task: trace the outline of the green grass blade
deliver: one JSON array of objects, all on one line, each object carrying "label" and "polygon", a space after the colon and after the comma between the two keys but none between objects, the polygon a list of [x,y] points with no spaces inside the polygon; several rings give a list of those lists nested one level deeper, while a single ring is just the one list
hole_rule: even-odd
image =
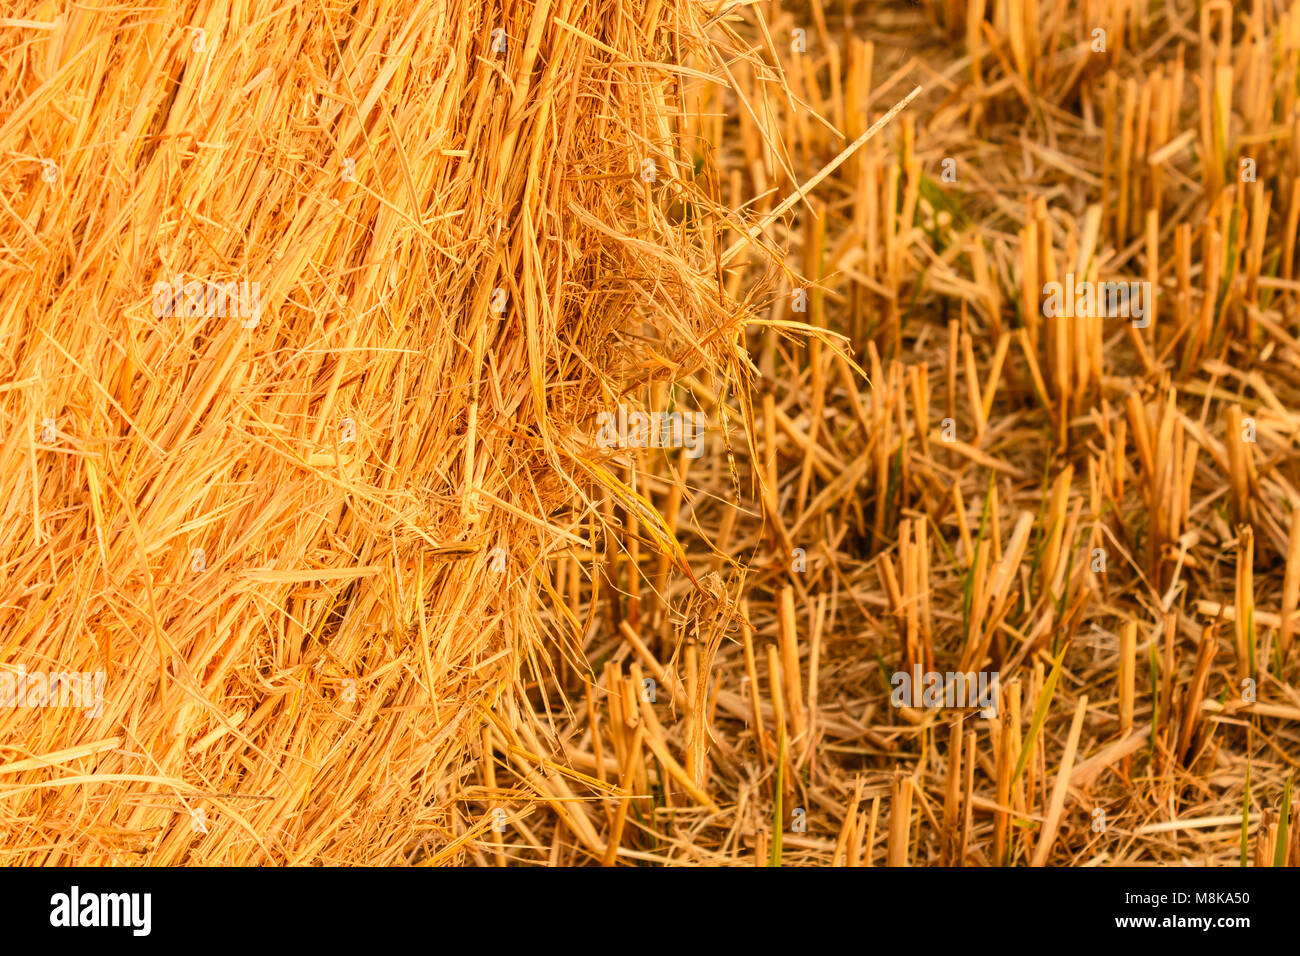
[{"label": "green grass blade", "polygon": [[1051,671],[1041,691],[1036,705],[1028,735],[1023,744],[1011,782],[1013,787],[1026,767],[1034,743],[1042,727],[1053,696],[1065,653],[1067,647],[1062,647],[1056,658]]}]

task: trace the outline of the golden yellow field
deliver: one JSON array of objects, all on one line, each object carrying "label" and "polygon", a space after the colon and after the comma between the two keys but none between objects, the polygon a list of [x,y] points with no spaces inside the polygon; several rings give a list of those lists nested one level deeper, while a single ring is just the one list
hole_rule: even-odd
[{"label": "golden yellow field", "polygon": [[803,4],[677,0],[188,2],[162,7],[13,0],[0,25],[0,864],[189,865],[1298,866],[1292,782],[1300,754],[1300,277],[1300,1],[884,0]]}]

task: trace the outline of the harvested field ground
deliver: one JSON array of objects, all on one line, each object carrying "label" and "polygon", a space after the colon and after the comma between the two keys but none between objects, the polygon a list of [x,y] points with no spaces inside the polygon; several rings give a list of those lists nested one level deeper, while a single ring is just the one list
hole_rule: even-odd
[{"label": "harvested field ground", "polygon": [[[793,196],[793,208],[732,257],[722,280],[754,309],[745,344],[753,364],[725,384],[692,377],[673,394],[714,422],[699,457],[653,449],[623,453],[619,473],[667,518],[705,592],[657,555],[633,514],[599,505],[608,547],[554,560],[549,581],[565,610],[547,612],[554,642],[523,678],[531,709],[509,712],[484,733],[483,799],[463,804],[467,822],[500,805],[521,819],[473,849],[476,862],[755,865],[1297,865],[1300,839],[1286,808],[1300,751],[1300,652],[1295,637],[1300,568],[1300,353],[1295,244],[1300,207],[1299,4],[967,2],[750,5],[731,22],[753,55],[732,65],[737,92],[699,84],[687,140],[697,172],[752,224]],[[999,712],[891,704],[894,674],[996,671]],[[1046,282],[1148,282],[1147,316],[1048,314]],[[799,198],[795,186],[817,180],[865,130],[919,86],[906,109]],[[552,773],[510,746],[516,725],[528,725]],[[651,411],[670,407],[664,392],[636,395]]]}]

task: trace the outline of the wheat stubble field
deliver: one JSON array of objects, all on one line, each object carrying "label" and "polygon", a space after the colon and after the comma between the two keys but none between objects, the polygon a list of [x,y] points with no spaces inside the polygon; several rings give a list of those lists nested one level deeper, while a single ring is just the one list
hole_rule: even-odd
[{"label": "wheat stubble field", "polygon": [[794,4],[647,0],[125,5],[19,1],[0,24],[0,863],[201,865],[1282,866],[1300,864],[1291,785],[1300,754],[1300,277],[1300,2],[944,0]]}]

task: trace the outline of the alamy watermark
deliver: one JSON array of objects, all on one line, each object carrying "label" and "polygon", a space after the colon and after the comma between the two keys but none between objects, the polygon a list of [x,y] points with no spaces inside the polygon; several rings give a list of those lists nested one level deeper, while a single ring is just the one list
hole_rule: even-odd
[{"label": "alamy watermark", "polygon": [[176,275],[171,282],[157,281],[152,288],[152,313],[156,319],[172,315],[188,317],[213,317],[240,316],[242,328],[253,328],[259,323],[261,309],[261,287],[259,282],[204,282],[193,280],[186,282]]},{"label": "alamy watermark", "polygon": [[1131,319],[1134,328],[1146,328],[1150,323],[1151,283],[1146,281],[1106,282],[1083,280],[1077,282],[1073,273],[1067,273],[1064,282],[1050,281],[1044,283],[1042,312],[1045,317],[1095,317]]},{"label": "alamy watermark", "polygon": [[912,672],[900,671],[893,674],[890,681],[893,688],[890,700],[893,707],[946,708],[979,708],[984,718],[995,718],[998,712],[999,672],[922,672],[917,665]]},{"label": "alamy watermark", "polygon": [[601,448],[621,447],[626,448],[685,448],[686,457],[696,459],[703,453],[702,438],[706,425],[704,413],[695,412],[653,412],[630,411],[620,404],[617,413],[602,412],[597,415],[598,429],[596,441]]},{"label": "alamy watermark", "polygon": [[149,936],[151,931],[151,892],[113,893],[82,893],[78,885],[72,885],[68,893],[56,893],[50,897],[51,912],[49,919],[51,926],[62,928],[93,927],[130,927],[134,936]]},{"label": "alamy watermark", "polygon": [[106,678],[105,671],[86,672],[64,671],[29,671],[21,664],[16,672],[0,668],[0,708],[81,708],[87,717],[98,718],[103,714],[103,692]]}]

